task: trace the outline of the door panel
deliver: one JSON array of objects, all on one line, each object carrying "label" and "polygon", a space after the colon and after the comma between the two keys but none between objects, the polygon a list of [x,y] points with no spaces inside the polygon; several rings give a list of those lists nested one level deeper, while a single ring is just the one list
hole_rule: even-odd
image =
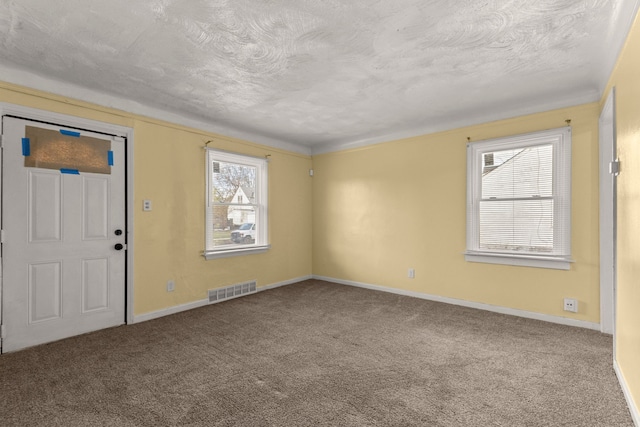
[{"label": "door panel", "polygon": [[83,305],[82,312],[85,313],[96,310],[109,309],[109,261],[107,257],[100,259],[83,259],[82,286]]},{"label": "door panel", "polygon": [[83,240],[108,239],[109,211],[109,180],[104,178],[88,178],[84,177],[83,180],[84,189],[83,194],[83,214],[82,218],[83,226]]},{"label": "door panel", "polygon": [[60,174],[53,174],[48,172],[28,171],[28,185],[29,203],[28,207],[29,227],[29,241],[32,243],[57,241],[61,241],[61,222],[62,224],[61,211],[61,179]]},{"label": "door panel", "polygon": [[28,310],[30,323],[35,323],[61,318],[61,262],[48,263],[30,264],[29,267],[28,285],[29,289],[29,305]]},{"label": "door panel", "polygon": [[[124,140],[90,132],[61,132],[63,128],[22,119],[3,117],[3,228],[5,235],[3,245],[3,277],[2,322],[5,328],[2,351],[11,351],[92,331],[122,324],[125,318],[125,250],[114,250],[117,243],[125,244],[125,233],[116,237],[114,231],[125,227]],[[24,150],[23,138],[30,147]]]}]

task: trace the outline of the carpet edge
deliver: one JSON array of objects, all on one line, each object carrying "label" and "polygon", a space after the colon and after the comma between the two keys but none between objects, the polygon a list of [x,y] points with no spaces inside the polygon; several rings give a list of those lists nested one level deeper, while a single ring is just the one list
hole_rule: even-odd
[{"label": "carpet edge", "polygon": [[323,276],[313,275],[313,279],[322,280],[339,284],[386,292],[428,300],[477,309],[509,315],[543,321],[570,326],[600,331],[602,330],[599,323],[590,322],[545,314],[477,302],[463,300],[435,295],[393,288],[377,285]]}]

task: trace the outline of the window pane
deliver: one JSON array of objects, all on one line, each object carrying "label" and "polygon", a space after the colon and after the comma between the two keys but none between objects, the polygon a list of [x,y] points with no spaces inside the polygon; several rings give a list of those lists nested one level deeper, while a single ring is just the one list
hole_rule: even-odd
[{"label": "window pane", "polygon": [[25,137],[29,139],[30,155],[24,157],[24,166],[48,169],[74,169],[81,172],[111,174],[108,154],[111,149],[111,141],[84,136],[77,137],[64,135],[57,131],[30,126],[26,126]]},{"label": "window pane", "polygon": [[553,151],[552,145],[543,145],[518,149],[497,151],[484,154],[482,158],[483,165],[482,172],[482,199],[497,198],[515,198],[541,196],[548,197],[553,195],[552,189]]},{"label": "window pane", "polygon": [[233,217],[234,222],[237,218],[242,218],[240,221],[240,225],[236,225],[235,222],[231,232],[230,238],[232,244],[254,244],[256,240],[256,234],[255,211],[253,208],[247,209],[241,209],[236,206],[229,207],[228,216]]},{"label": "window pane", "polygon": [[230,236],[231,230],[231,223],[227,217],[227,206],[213,206],[213,219],[212,217],[213,224],[213,245],[216,246],[228,245],[231,244]]},{"label": "window pane", "polygon": [[227,206],[213,206],[213,246],[220,246],[227,245],[231,244],[231,227],[227,218]]},{"label": "window pane", "polygon": [[213,246],[217,247],[229,245],[240,245],[255,244],[256,238],[256,211],[254,207],[237,205],[227,206],[218,205],[213,207]]},{"label": "window pane", "polygon": [[525,200],[523,201],[480,201],[480,249],[503,251],[517,251],[537,253],[549,253],[553,251],[553,200]]},{"label": "window pane", "polygon": [[255,223],[255,208],[251,206],[233,205],[227,207],[227,217],[229,221],[230,226],[234,228],[238,228],[243,226],[249,223]]},{"label": "window pane", "polygon": [[256,167],[226,162],[216,162],[212,162],[213,176],[213,197],[212,199],[214,203],[225,203],[254,204],[256,201]]}]

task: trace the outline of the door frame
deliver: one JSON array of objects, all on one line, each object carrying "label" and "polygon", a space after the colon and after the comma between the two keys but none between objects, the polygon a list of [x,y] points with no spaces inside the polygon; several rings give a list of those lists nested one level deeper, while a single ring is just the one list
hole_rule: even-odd
[{"label": "door frame", "polygon": [[[616,252],[617,238],[617,195],[616,174],[612,174],[609,168],[611,162],[617,160],[616,131],[615,86],[608,95],[599,117],[599,192],[600,198],[599,205],[600,217],[599,221],[600,227],[600,316],[601,332],[613,335],[614,340],[613,350],[615,359],[615,334],[616,298],[617,256]],[[605,126],[608,130],[605,134]]]},{"label": "door frame", "polygon": [[[0,102],[0,117],[7,115],[15,116],[20,118],[68,127],[125,137],[125,193],[126,243],[125,308],[125,324],[133,324],[134,255],[134,224],[133,205],[134,197],[133,178],[134,132],[133,128],[48,111],[6,103]],[[2,256],[0,252],[0,324],[2,320],[2,296],[3,288]],[[0,151],[0,191],[2,191],[2,157]],[[2,210],[0,206],[0,224],[2,224]]]}]

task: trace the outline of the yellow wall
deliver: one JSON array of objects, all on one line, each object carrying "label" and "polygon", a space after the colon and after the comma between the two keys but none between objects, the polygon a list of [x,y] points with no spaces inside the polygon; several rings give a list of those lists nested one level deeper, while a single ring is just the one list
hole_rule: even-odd
[{"label": "yellow wall", "polygon": [[[354,149],[314,156],[313,201],[313,271],[316,275],[477,302],[599,323],[598,180],[598,103],[591,104]],[[565,126],[565,119],[572,119],[572,254],[575,262],[568,271],[465,262],[463,255],[466,243],[466,137],[474,141]],[[579,313],[573,314],[563,311],[563,297],[578,298]],[[415,268],[415,279],[406,278],[408,268]]]},{"label": "yellow wall", "polygon": [[617,254],[618,258],[616,332],[616,357],[618,365],[635,403],[636,413],[640,413],[640,312],[638,308],[640,304],[640,18],[637,17],[610,80],[608,88],[602,101],[604,103],[611,87],[616,86],[616,118],[618,155],[621,161],[621,173],[617,180],[618,213]]},{"label": "yellow wall", "polygon": [[[135,231],[135,311],[144,312],[206,298],[206,290],[257,278],[259,287],[311,274],[311,179],[308,171],[311,167],[311,158],[262,147],[244,145],[227,139],[217,138],[208,146],[261,157],[270,154],[269,171],[269,229],[271,248],[267,253],[206,261],[200,254],[204,244],[205,204],[205,182],[204,143],[211,138],[204,134],[141,121],[135,121]],[[141,208],[143,199],[153,200],[153,212],[143,212]],[[164,290],[168,279],[176,279],[176,291],[170,294]]]},{"label": "yellow wall", "polygon": [[[311,275],[311,196],[312,182],[308,172],[311,167],[310,157],[166,123],[5,83],[0,83],[0,102],[4,102],[126,126],[134,128],[134,311],[137,315],[207,298],[207,290],[249,280],[257,279],[259,287]],[[204,248],[205,180],[204,143],[213,139],[208,146],[260,157],[270,153],[269,174],[269,234],[272,247],[267,253],[206,261],[201,254]],[[152,199],[154,209],[150,212],[142,212],[143,199]],[[166,293],[166,281],[175,279],[176,287],[174,292]]]}]

